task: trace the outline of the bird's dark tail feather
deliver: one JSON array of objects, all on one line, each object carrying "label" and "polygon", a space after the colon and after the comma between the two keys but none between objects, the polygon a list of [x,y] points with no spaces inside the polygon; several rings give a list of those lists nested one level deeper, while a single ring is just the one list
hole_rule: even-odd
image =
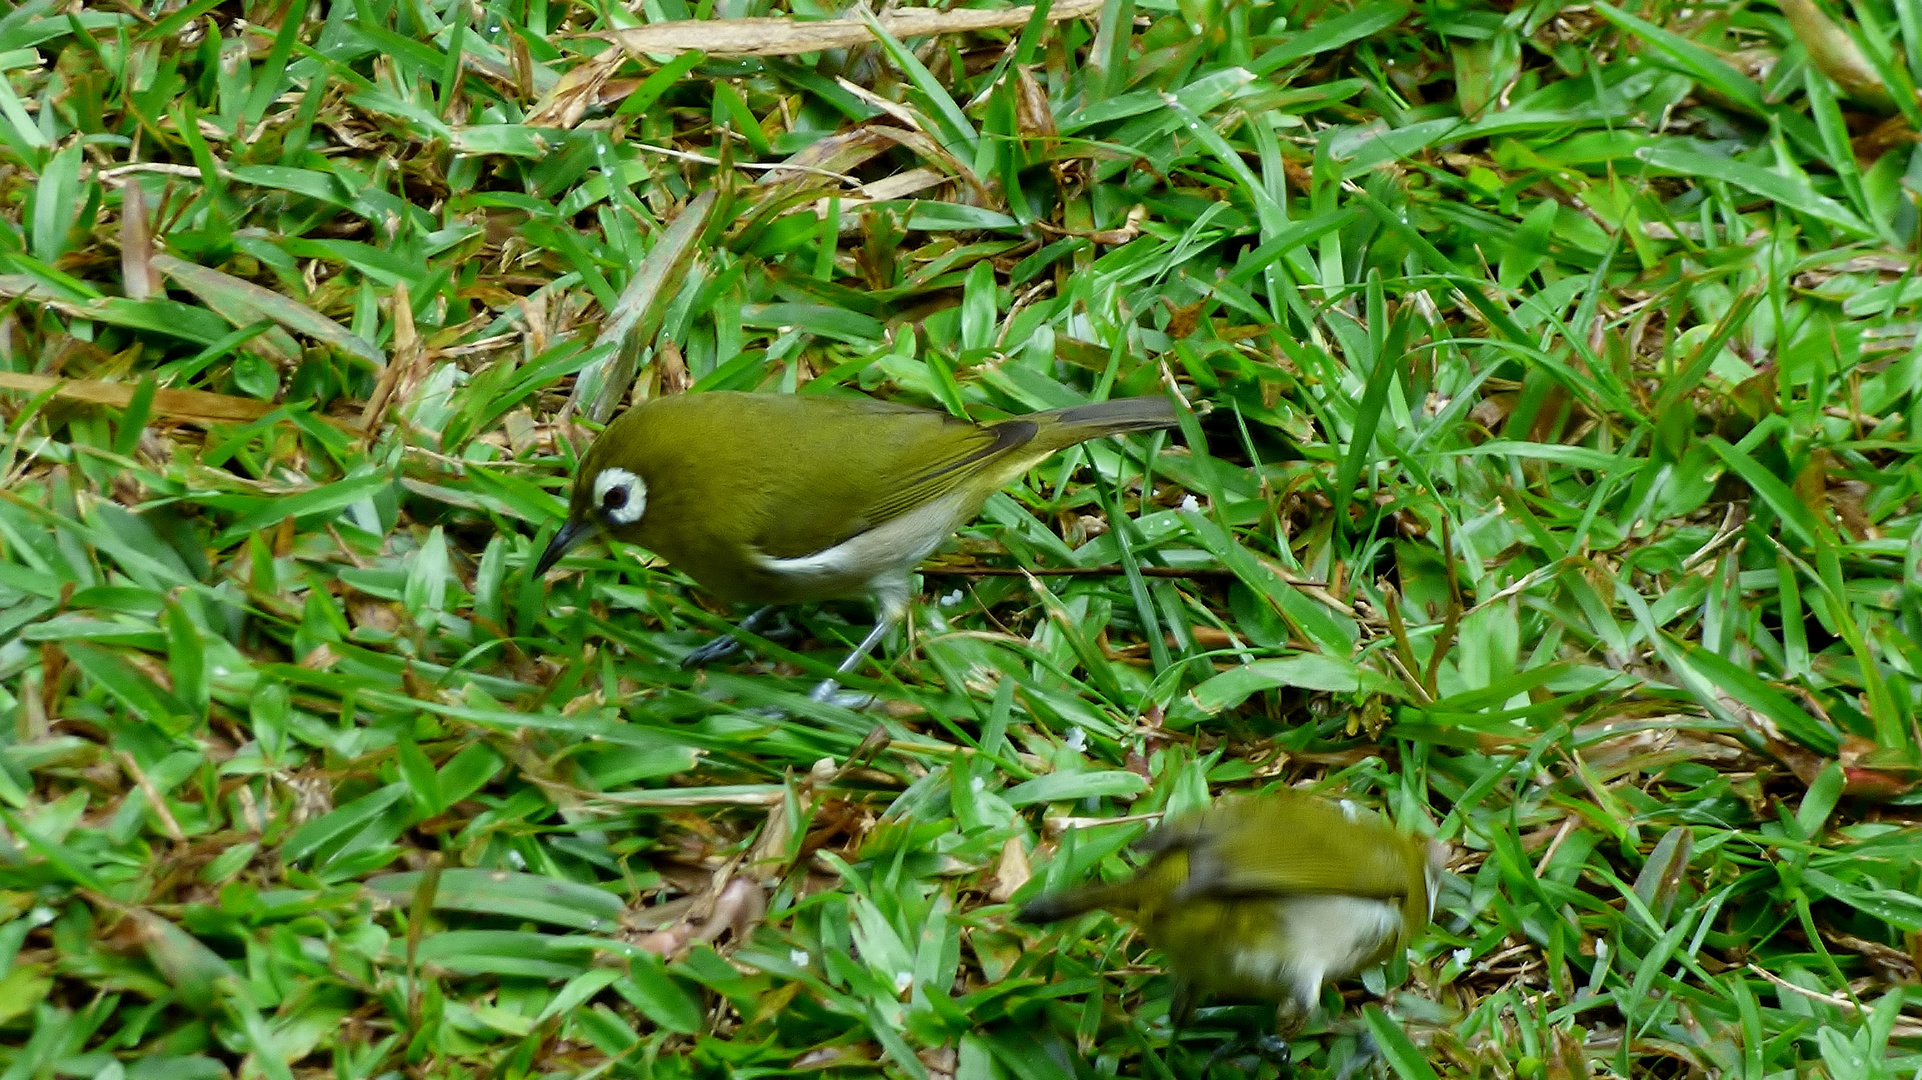
[{"label": "bird's dark tail feather", "polygon": [[1174,427],[1177,423],[1176,407],[1169,398],[1160,395],[1116,399],[1058,410],[1048,414],[1063,433],[1075,442],[1109,435],[1158,430]]},{"label": "bird's dark tail feather", "polygon": [[1015,914],[1018,921],[1029,923],[1047,923],[1072,917],[1099,908],[1114,906],[1118,899],[1112,886],[1091,886],[1047,894],[1028,902]]}]

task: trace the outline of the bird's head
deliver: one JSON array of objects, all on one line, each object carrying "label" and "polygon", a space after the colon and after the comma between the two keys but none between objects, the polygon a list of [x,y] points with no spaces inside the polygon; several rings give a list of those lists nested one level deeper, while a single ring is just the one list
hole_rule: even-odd
[{"label": "bird's head", "polygon": [[609,430],[593,446],[582,462],[573,487],[566,521],[546,547],[535,567],[535,575],[545,574],[569,549],[602,530],[617,533],[640,523],[647,510],[648,486],[636,463],[624,460],[617,452],[618,448],[609,437]]}]

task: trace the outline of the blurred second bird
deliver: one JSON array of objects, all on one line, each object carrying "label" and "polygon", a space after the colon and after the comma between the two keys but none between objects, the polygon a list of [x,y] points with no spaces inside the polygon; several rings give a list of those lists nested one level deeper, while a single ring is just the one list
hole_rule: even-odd
[{"label": "blurred second bird", "polygon": [[1170,1019],[1177,1030],[1189,1023],[1203,994],[1276,1002],[1279,1034],[1291,1035],[1312,1015],[1323,987],[1389,959],[1428,924],[1446,848],[1410,836],[1356,807],[1285,788],[1270,793],[1226,799],[1206,811],[1168,820],[1134,845],[1151,860],[1127,880],[1051,892],[1027,903],[1016,916],[1024,922],[1053,922],[1098,909],[1126,915],[1163,954],[1175,986]]}]

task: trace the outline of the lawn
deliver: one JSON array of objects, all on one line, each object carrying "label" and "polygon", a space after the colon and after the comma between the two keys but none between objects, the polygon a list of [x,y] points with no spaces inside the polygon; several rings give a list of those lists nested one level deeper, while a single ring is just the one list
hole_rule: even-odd
[{"label": "lawn", "polygon": [[[1299,1076],[1340,1076],[1367,1037],[1395,1078],[1885,1078],[1922,1072],[1922,739],[1922,358],[1917,199],[1922,192],[1922,6],[1912,0],[1520,4],[1473,0],[1091,0],[949,9],[489,0],[27,0],[0,19],[0,752],[0,1079],[880,1076],[933,1080],[1193,1077],[1249,1007],[1210,1008],[1177,1036],[1160,959],[1121,918],[1027,927],[1012,912],[1043,887],[1127,873],[1146,824],[1228,794],[1294,785],[1370,806],[1452,850],[1432,927],[1391,963],[1333,991],[1292,1047]],[[534,577],[584,448],[625,402],[708,389],[868,395],[987,420],[1126,394],[1173,393],[1190,406],[1179,431],[1085,444],[1033,469],[922,568],[911,637],[844,681],[877,700],[856,710],[806,696],[872,618],[860,602],[795,609],[790,633],[700,671],[679,660],[741,616],[638,547],[593,543]],[[1216,1080],[1276,1074],[1237,1056]]]}]

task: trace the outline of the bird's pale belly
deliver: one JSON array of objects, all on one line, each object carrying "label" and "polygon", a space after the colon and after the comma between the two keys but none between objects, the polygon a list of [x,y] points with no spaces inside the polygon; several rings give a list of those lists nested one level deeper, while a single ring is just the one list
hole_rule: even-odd
[{"label": "bird's pale belly", "polygon": [[[1399,934],[1403,917],[1399,905],[1375,899],[1341,895],[1296,895],[1284,897],[1239,898],[1211,900],[1224,908],[1216,918],[1175,917],[1149,929],[1150,937],[1173,958],[1187,957],[1183,973],[1202,991],[1221,996],[1283,1000],[1304,1015],[1314,1008],[1324,983],[1346,978],[1379,958],[1386,944]],[[1188,926],[1204,932],[1183,933]]]},{"label": "bird's pale belly", "polygon": [[711,551],[655,551],[684,570],[705,588],[726,599],[778,604],[797,603],[873,595],[883,607],[906,607],[908,574],[979,509],[974,500],[959,497],[937,500],[860,533],[832,547],[804,556],[777,558],[752,550],[746,560],[727,560],[737,571],[730,574],[702,573],[706,566],[715,563]]}]

